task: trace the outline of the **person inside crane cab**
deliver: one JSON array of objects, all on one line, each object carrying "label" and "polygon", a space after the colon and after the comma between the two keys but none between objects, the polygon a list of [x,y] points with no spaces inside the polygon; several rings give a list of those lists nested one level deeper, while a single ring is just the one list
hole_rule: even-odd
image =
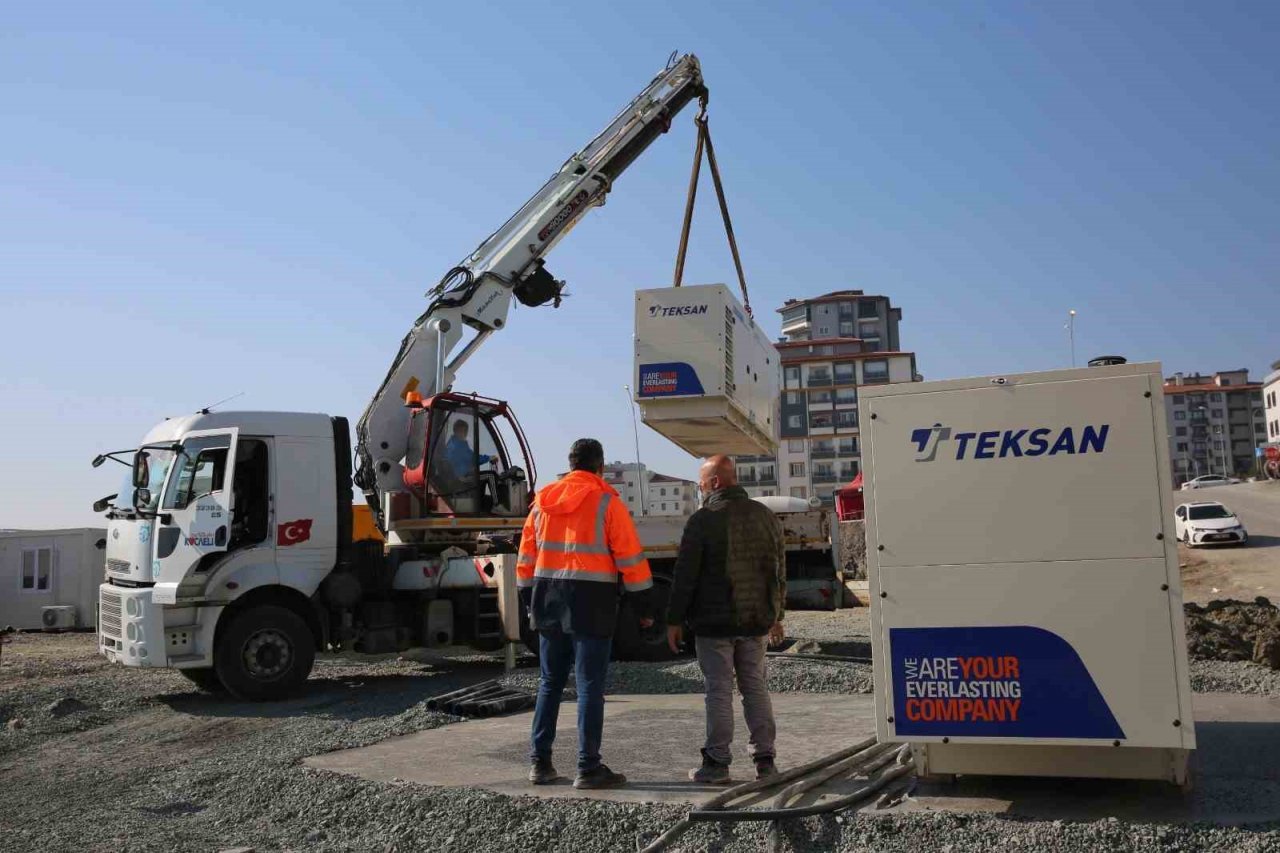
[{"label": "person inside crane cab", "polygon": [[468,437],[469,429],[468,423],[462,419],[458,419],[453,422],[452,429],[452,434],[445,447],[445,455],[455,477],[459,479],[469,479],[475,476],[474,464],[483,465],[491,461],[492,457],[483,453],[476,456]]}]

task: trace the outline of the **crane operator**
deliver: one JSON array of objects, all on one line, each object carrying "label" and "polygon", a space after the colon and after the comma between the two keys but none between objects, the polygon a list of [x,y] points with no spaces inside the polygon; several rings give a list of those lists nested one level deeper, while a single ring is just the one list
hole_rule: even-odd
[{"label": "crane operator", "polygon": [[[469,426],[465,420],[459,419],[454,421],[452,428],[452,435],[446,444],[445,455],[450,467],[457,478],[466,479],[474,476],[473,461],[473,449],[468,439]],[[493,457],[485,454],[479,454],[476,464],[481,465],[489,463]]]}]

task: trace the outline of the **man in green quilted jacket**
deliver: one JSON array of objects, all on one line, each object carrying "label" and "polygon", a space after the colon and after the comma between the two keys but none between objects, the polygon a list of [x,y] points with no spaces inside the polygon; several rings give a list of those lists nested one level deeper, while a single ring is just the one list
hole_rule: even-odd
[{"label": "man in green quilted jacket", "polygon": [[733,459],[719,454],[706,460],[699,473],[704,506],[691,516],[684,531],[674,572],[674,582],[667,615],[668,639],[673,651],[679,649],[686,621],[694,631],[697,658],[705,680],[706,734],[701,767],[689,772],[693,781],[711,784],[728,783],[734,725],[731,689],[736,678],[750,735],[748,750],[759,778],[774,774],[776,727],[767,683],[766,644],[782,640],[785,593],[785,546],[782,528],[774,513],[749,497],[737,483]]}]

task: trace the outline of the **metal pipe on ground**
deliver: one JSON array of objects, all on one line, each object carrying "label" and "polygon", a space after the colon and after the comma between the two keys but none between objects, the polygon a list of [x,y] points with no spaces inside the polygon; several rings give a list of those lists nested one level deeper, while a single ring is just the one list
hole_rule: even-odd
[{"label": "metal pipe on ground", "polygon": [[[703,810],[717,809],[734,800],[751,793],[787,783],[862,751],[876,743],[876,738],[872,736],[846,748],[796,768],[768,777],[738,784],[708,801]],[[681,836],[692,824],[691,815],[678,822],[647,846],[641,847],[637,837],[638,853],[660,853]]]},{"label": "metal pipe on ground", "polygon": [[532,695],[521,693],[505,694],[497,699],[474,703],[474,713],[478,716],[485,717],[501,715],[525,709],[532,706],[536,700]]},{"label": "metal pipe on ground", "polygon": [[805,807],[756,810],[697,810],[690,813],[688,820],[696,822],[734,822],[796,819],[841,810],[849,807],[875,793],[894,781],[914,772],[914,767],[907,765],[899,765],[881,775],[850,795]]},{"label": "metal pipe on ground", "polygon": [[502,693],[506,692],[506,688],[499,683],[440,704],[437,709],[450,713],[458,713],[458,709],[464,705],[485,699],[493,698]]},{"label": "metal pipe on ground", "polygon": [[433,697],[428,698],[427,703],[428,710],[436,710],[440,704],[460,698],[466,695],[481,689],[498,684],[498,680],[494,679],[465,687]]},{"label": "metal pipe on ground", "polygon": [[[898,750],[891,744],[876,744],[870,748],[829,766],[801,779],[779,793],[774,800],[773,805],[774,810],[782,810],[786,808],[789,801],[839,775],[852,771],[858,774],[869,776],[884,765],[893,761],[906,749]],[[770,849],[776,853],[782,850],[781,821],[775,820],[770,829]]]}]

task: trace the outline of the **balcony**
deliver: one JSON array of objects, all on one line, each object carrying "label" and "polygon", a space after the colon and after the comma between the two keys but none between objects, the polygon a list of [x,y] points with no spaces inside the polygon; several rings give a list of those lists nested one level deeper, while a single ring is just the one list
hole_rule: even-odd
[{"label": "balcony", "polygon": [[828,387],[832,385],[832,377],[828,374],[819,374],[821,375],[810,374],[807,381],[807,387]]},{"label": "balcony", "polygon": [[837,479],[835,472],[819,472],[815,471],[812,476],[812,482],[818,484],[835,483]]},{"label": "balcony", "polygon": [[811,459],[834,459],[836,454],[834,449],[830,449],[822,450],[812,449],[809,454]]}]

